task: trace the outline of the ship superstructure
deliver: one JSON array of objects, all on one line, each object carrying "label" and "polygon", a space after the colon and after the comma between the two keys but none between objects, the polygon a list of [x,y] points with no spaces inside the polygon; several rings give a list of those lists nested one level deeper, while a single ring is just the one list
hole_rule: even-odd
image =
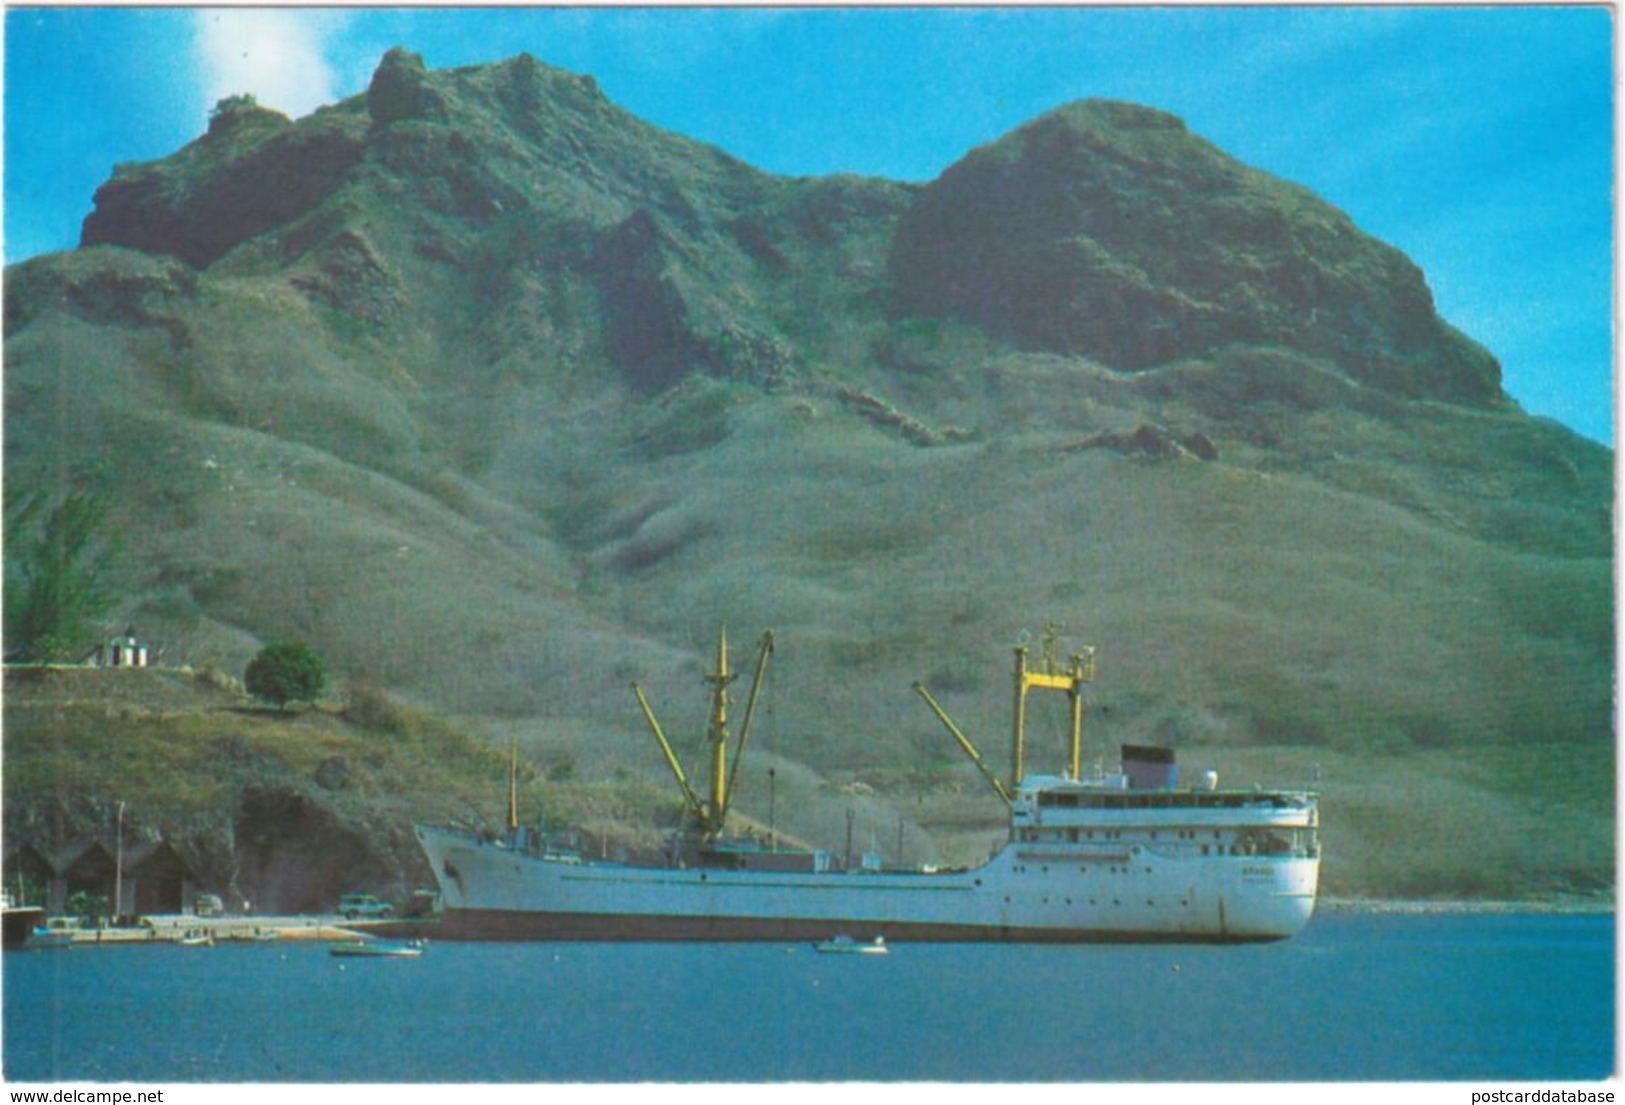
[{"label": "ship superstructure", "polygon": [[[1172,750],[1125,744],[1118,771],[1082,769],[1083,687],[1094,678],[1093,650],[1058,661],[1052,632],[1035,664],[1024,647],[1016,650],[1011,769],[1001,779],[924,686],[915,687],[1008,807],[1008,837],[981,867],[958,870],[849,868],[830,853],[782,849],[725,837],[723,829],[774,638],[763,636],[743,722],[729,763],[729,673],[725,635],[709,679],[712,689],[707,795],[692,787],[641,690],[634,693],[683,793],[688,822],[662,867],[587,861],[577,853],[554,851],[519,826],[511,797],[508,832],[497,838],[421,825],[416,832],[441,890],[441,937],[484,939],[667,940],[824,940],[839,932],[896,941],[1263,941],[1291,937],[1307,923],[1315,903],[1319,869],[1318,797],[1309,790],[1221,789],[1213,772],[1181,787]],[[1069,749],[1061,775],[1027,773],[1026,699],[1034,689],[1057,691],[1069,698]]]}]

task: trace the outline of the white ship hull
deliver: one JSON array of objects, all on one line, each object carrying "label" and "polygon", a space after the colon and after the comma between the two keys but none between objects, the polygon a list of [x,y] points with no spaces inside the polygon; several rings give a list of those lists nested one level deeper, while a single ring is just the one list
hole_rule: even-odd
[{"label": "white ship hull", "polygon": [[1148,844],[1109,848],[1010,842],[980,869],[951,872],[787,872],[645,867],[563,861],[530,855],[449,830],[419,827],[419,839],[439,881],[442,898],[441,936],[472,939],[638,940],[818,940],[838,932],[897,941],[1115,942],[1133,941],[1240,942],[1285,939],[1301,931],[1314,909],[1319,858],[1300,856],[1169,856]]},{"label": "white ship hull", "polygon": [[[1318,799],[1307,791],[1221,790],[1210,771],[1200,787],[1178,788],[1172,750],[1124,744],[1122,771],[1084,778],[1081,771],[1082,686],[1093,678],[1092,653],[1074,655],[1063,669],[1050,638],[1040,667],[1029,667],[1025,648],[1017,648],[1011,782],[999,780],[922,685],[915,686],[1010,809],[1008,841],[981,868],[953,871],[831,870],[826,857],[772,852],[722,842],[734,777],[727,772],[729,672],[723,635],[714,670],[709,798],[694,791],[640,690],[633,689],[685,797],[689,818],[687,863],[662,868],[591,862],[549,853],[519,827],[511,767],[508,833],[501,840],[421,826],[417,836],[440,888],[443,937],[481,939],[668,940],[823,940],[842,933],[858,939],[1038,942],[1175,941],[1270,941],[1295,936],[1313,913],[1319,868]],[[1070,699],[1070,767],[1063,775],[1029,775],[1025,769],[1025,698],[1031,688],[1064,692]],[[766,634],[761,649],[738,743],[742,748],[773,639]]]}]

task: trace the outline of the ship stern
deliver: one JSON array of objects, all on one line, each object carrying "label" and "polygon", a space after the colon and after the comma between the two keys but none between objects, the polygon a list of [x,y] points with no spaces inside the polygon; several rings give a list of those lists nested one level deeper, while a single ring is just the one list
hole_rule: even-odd
[{"label": "ship stern", "polygon": [[1247,863],[1241,866],[1239,881],[1221,901],[1220,914],[1221,936],[1237,940],[1279,940],[1296,936],[1305,928],[1313,914],[1317,897],[1319,857]]}]

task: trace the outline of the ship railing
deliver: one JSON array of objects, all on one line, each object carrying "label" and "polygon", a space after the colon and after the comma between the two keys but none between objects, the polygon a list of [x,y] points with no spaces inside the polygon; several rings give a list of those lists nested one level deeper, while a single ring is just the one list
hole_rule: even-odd
[{"label": "ship railing", "polygon": [[1243,809],[1304,809],[1313,807],[1318,801],[1318,794],[1309,791],[1228,789],[1222,790],[1159,788],[1122,789],[1091,789],[1083,787],[1044,787],[1032,791],[1036,805],[1042,808],[1133,809],[1200,809],[1204,808]]}]

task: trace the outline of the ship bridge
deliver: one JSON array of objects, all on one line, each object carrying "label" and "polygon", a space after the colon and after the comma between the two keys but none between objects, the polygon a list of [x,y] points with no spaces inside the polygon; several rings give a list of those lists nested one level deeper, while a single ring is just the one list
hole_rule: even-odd
[{"label": "ship bridge", "polygon": [[1315,792],[1299,790],[1219,789],[1133,789],[1052,777],[1034,777],[1018,790],[1015,800],[1017,811],[1049,820],[1065,820],[1066,811],[1179,811],[1183,814],[1214,813],[1226,820],[1235,820],[1238,810],[1258,819],[1300,823],[1311,817],[1318,803]]},{"label": "ship bridge", "polygon": [[1048,846],[1064,849],[1095,844],[1143,848],[1170,858],[1225,856],[1310,858],[1318,856],[1318,798],[1313,792],[1300,790],[1128,788],[1122,775],[1082,782],[1056,776],[1031,776],[1019,788],[1012,803],[1011,836],[1017,844]]}]

